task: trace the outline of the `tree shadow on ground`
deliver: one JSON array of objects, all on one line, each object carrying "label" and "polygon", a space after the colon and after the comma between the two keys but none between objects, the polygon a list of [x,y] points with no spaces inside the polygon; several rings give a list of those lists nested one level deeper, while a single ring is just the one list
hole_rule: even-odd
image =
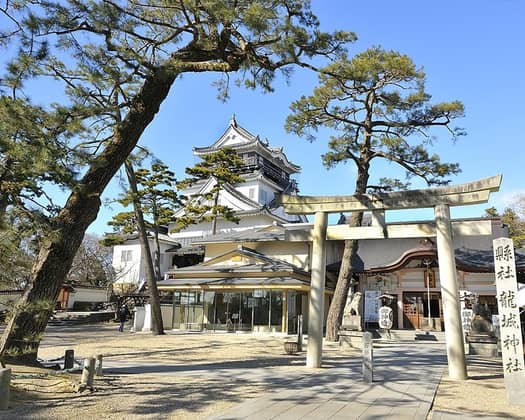
[{"label": "tree shadow on ground", "polygon": [[[384,397],[377,402],[394,409],[401,404],[410,404],[420,401],[425,382],[440,375],[446,362],[442,352],[436,352],[430,344],[425,352],[399,347],[391,349],[379,349],[375,355],[376,381],[372,384],[365,384],[362,379],[360,353],[330,355],[324,358],[323,368],[306,370],[304,353],[296,356],[250,357],[244,360],[198,362],[182,364],[165,363],[148,365],[148,358],[158,351],[143,352],[144,360],[141,366],[123,366],[110,369],[102,381],[96,381],[97,392],[71,397],[58,396],[42,401],[36,401],[26,407],[16,408],[8,418],[44,418],[40,415],[48,405],[54,406],[57,418],[71,418],[71,412],[77,417],[104,418],[104,414],[96,411],[101,404],[109,418],[140,418],[152,416],[163,417],[190,415],[201,418],[215,413],[209,410],[222,410],[265,392],[271,392],[271,398],[302,403],[315,401],[314,397],[319,393],[335,391],[334,398],[343,402],[358,400],[371,389],[380,388]],[[402,392],[397,386],[401,382],[411,385]],[[216,342],[203,346],[220,345],[228,348],[224,343]],[[431,399],[433,395],[430,388],[425,398]],[[160,355],[171,351],[162,349]]]},{"label": "tree shadow on ground", "polygon": [[290,366],[298,362],[304,362],[305,356],[287,356],[267,358],[211,362],[205,363],[179,364],[148,364],[147,362],[136,366],[120,366],[106,368],[106,372],[114,374],[137,374],[160,373],[171,373],[214,372],[227,370],[252,369],[286,366]]}]

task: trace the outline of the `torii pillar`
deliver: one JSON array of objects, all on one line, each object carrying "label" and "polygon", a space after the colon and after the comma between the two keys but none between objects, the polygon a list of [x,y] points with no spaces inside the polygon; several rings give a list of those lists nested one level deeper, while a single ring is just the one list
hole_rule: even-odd
[{"label": "torii pillar", "polygon": [[321,367],[322,361],[323,328],[324,310],[324,298],[326,263],[326,246],[327,216],[327,212],[316,212],[315,214],[312,238],[311,282],[308,318],[308,332],[307,353],[306,366],[310,368],[316,368]]},{"label": "torii pillar", "polygon": [[441,204],[434,207],[436,227],[437,252],[439,261],[439,276],[441,288],[441,296],[443,304],[443,312],[448,315],[444,317],[446,344],[449,373],[450,378],[454,379],[463,380],[467,379],[466,360],[460,310],[460,303],[457,282],[456,268],[449,206],[445,204]]}]

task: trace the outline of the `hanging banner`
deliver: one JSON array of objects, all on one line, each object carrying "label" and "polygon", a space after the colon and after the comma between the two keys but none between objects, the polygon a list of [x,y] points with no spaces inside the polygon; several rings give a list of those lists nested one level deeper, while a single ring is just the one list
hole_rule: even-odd
[{"label": "hanging banner", "polygon": [[514,249],[512,240],[508,238],[498,238],[493,241],[493,247],[499,321],[504,376],[508,399],[510,404],[525,405],[525,371],[523,346],[519,310],[517,299],[517,284]]}]

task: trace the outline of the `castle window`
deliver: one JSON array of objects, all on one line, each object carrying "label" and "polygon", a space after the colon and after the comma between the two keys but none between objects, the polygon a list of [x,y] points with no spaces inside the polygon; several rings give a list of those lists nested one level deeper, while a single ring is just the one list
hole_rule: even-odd
[{"label": "castle window", "polygon": [[133,258],[133,251],[131,250],[123,250],[121,253],[121,262],[124,263],[131,262]]}]

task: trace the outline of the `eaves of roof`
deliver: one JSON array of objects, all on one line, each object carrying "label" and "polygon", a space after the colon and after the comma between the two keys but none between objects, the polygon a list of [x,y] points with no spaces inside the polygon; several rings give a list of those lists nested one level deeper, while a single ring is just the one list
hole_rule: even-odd
[{"label": "eaves of roof", "polygon": [[158,282],[159,289],[170,288],[178,288],[182,289],[194,286],[220,286],[223,288],[230,286],[258,287],[263,286],[283,287],[284,286],[309,287],[309,281],[303,280],[288,276],[274,277],[266,277],[263,276],[259,277],[250,278],[242,277],[228,277],[206,278],[195,278],[169,279]]},{"label": "eaves of roof", "polygon": [[227,243],[250,242],[273,241],[285,240],[285,232],[284,228],[276,230],[268,230],[266,226],[265,228],[253,228],[236,232],[222,233],[199,241],[199,243],[205,244],[208,243]]},{"label": "eaves of roof", "polygon": [[[428,248],[414,248],[403,253],[399,258],[392,262],[385,262],[384,265],[377,265],[372,266],[368,265],[366,255],[358,252],[353,271],[361,273],[394,272],[404,267],[412,260],[427,257],[438,258],[436,247],[430,247]],[[485,273],[494,272],[493,254],[492,250],[479,250],[463,248],[455,249],[455,258],[456,268],[460,271]],[[516,270],[519,272],[525,272],[525,255],[519,252],[515,252],[516,260]],[[327,270],[332,271],[338,271],[340,266],[341,262],[337,262],[327,266]]]}]

